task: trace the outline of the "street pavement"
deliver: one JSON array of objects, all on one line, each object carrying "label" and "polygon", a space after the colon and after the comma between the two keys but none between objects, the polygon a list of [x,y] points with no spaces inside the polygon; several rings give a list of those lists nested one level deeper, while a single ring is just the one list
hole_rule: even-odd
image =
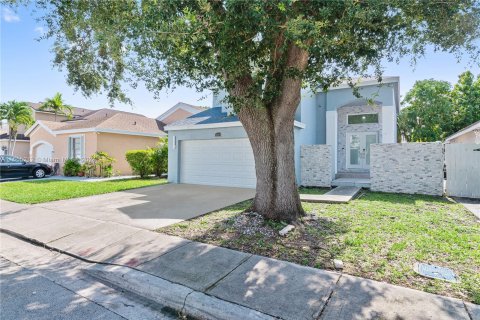
[{"label": "street pavement", "polygon": [[30,319],[69,319],[126,319],[137,320],[150,319],[167,320],[178,319],[177,313],[173,311],[166,311],[164,306],[158,305],[127,293],[123,293],[99,282],[82,271],[92,265],[71,257],[33,245],[0,232],[0,287],[1,297],[0,318],[5,320]]},{"label": "street pavement", "polygon": [[450,298],[339,273],[300,266],[295,264],[187,240],[177,237],[157,233],[133,226],[111,221],[100,220],[70,211],[66,214],[60,205],[29,206],[25,208],[2,202],[2,207],[11,210],[0,215],[1,231],[15,233],[18,237],[41,244],[46,247],[68,253],[91,262],[101,262],[101,266],[93,263],[80,269],[114,286],[118,286],[145,298],[189,314],[209,319],[245,319],[245,315],[253,319],[433,319],[458,319],[473,320],[480,319],[480,307],[457,299]]}]

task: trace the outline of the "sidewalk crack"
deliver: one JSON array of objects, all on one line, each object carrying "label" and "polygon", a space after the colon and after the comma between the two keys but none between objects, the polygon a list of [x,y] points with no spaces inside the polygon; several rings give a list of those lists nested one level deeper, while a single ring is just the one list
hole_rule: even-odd
[{"label": "sidewalk crack", "polygon": [[474,320],[473,317],[474,316],[470,313],[468,308],[465,302],[465,301],[462,300],[463,305],[469,318],[469,320]]},{"label": "sidewalk crack", "polygon": [[238,265],[226,274],[220,278],[204,290],[205,293],[214,288],[218,283],[224,279],[234,271],[242,265],[254,255],[250,254],[242,260],[241,261]]},{"label": "sidewalk crack", "polygon": [[[331,299],[331,298],[333,295],[338,286],[338,284],[343,275],[342,272],[339,277],[335,283],[321,310],[320,311],[319,315],[315,318],[318,320],[321,319],[321,318]],[[313,319],[313,316],[312,317]]]}]

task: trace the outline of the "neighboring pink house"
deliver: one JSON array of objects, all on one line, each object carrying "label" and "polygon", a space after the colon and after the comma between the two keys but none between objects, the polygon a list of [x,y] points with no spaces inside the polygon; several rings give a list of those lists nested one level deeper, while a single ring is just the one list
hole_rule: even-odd
[{"label": "neighboring pink house", "polygon": [[130,167],[125,159],[125,154],[128,150],[137,149],[144,149],[148,147],[153,147],[159,142],[159,138],[167,135],[162,131],[164,124],[160,121],[137,114],[124,112],[111,109],[99,109],[79,118],[60,122],[37,120],[33,126],[26,131],[25,135],[30,138],[29,157],[35,161],[50,163],[59,163],[61,168],[66,159],[71,158],[86,159],[92,156],[96,151],[104,151],[117,160],[113,166],[115,171],[120,174],[132,174]]},{"label": "neighboring pink house", "polygon": [[[167,136],[163,131],[164,125],[183,119],[206,109],[206,108],[179,102],[156,119],[150,118],[139,114],[108,109],[93,110],[73,107],[73,113],[71,117],[59,114],[55,116],[53,112],[40,110],[42,103],[29,103],[36,121],[30,128],[20,127],[18,131],[16,145],[13,155],[25,159],[42,162],[52,163],[59,163],[61,168],[65,160],[73,157],[80,158],[87,158],[98,151],[104,151],[115,158],[114,170],[121,174],[130,174],[131,170],[125,159],[126,150],[141,149],[155,146],[158,142],[160,137]],[[0,129],[0,146],[2,155],[7,153],[8,135],[8,125],[2,122]]]},{"label": "neighboring pink house", "polygon": [[128,150],[143,149],[156,146],[160,137],[167,136],[163,129],[164,125],[192,115],[199,112],[205,108],[178,103],[156,119],[150,118],[139,114],[120,111],[113,109],[105,109],[95,110],[79,109],[75,111],[75,116],[70,120],[65,117],[58,121],[54,121],[50,118],[36,118],[36,122],[24,134],[29,141],[28,148],[28,157],[34,161],[49,163],[59,163],[61,172],[65,160],[70,158],[87,159],[99,150],[105,152],[117,160],[112,167],[117,174],[127,175],[132,173],[131,168],[125,158],[125,154]]},{"label": "neighboring pink house", "polygon": [[[30,144],[29,137],[25,136],[25,132],[29,129],[24,126],[20,126],[18,130],[17,139],[14,150],[13,155],[19,157],[23,159],[28,159],[29,157]],[[59,114],[55,116],[54,112],[40,110],[42,103],[29,103],[32,110],[33,116],[35,120],[42,120],[59,122],[67,120],[69,118],[67,116]],[[1,154],[7,154],[10,152],[8,151],[9,129],[8,124],[2,122],[0,129],[0,149]],[[74,119],[82,117],[94,111],[83,108],[79,108],[73,107],[73,113],[72,118]]]}]

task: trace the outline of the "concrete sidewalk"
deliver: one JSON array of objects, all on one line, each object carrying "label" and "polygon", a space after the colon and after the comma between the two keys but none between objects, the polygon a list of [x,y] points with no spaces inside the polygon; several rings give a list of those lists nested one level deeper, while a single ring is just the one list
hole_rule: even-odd
[{"label": "concrete sidewalk", "polygon": [[391,319],[480,319],[480,306],[466,303],[460,300],[436,295],[334,272],[305,267],[290,263],[191,241],[113,222],[107,222],[82,216],[78,216],[43,207],[24,207],[11,205],[8,212],[1,215],[0,219],[2,232],[6,232],[35,241],[49,248],[60,250],[92,262],[108,263],[114,265],[93,265],[85,271],[109,283],[159,303],[197,317],[212,319],[273,319],[368,319],[372,318]]}]

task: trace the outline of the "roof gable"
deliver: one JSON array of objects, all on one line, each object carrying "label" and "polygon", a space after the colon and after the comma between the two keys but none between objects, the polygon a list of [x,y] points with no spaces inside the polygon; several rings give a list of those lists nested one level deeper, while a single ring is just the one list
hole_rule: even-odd
[{"label": "roof gable", "polygon": [[179,110],[183,110],[191,114],[195,114],[204,110],[209,109],[204,107],[196,106],[181,102],[179,102],[162,114],[156,118],[157,120],[162,121],[166,119],[177,111]]}]

